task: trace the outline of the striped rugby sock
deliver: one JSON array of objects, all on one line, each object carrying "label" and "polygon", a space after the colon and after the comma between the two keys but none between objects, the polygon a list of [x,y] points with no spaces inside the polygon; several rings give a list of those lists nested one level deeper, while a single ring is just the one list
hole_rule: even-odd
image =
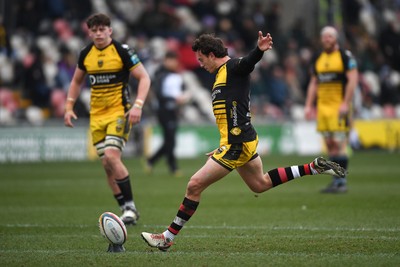
[{"label": "striped rugby sock", "polygon": [[311,175],[315,173],[312,170],[312,166],[309,165],[311,164],[306,164],[302,165],[298,165],[287,167],[281,167],[268,171],[268,173],[271,179],[273,186],[274,187],[292,180],[299,177],[307,175]]},{"label": "striped rugby sock", "polygon": [[172,241],[176,235],[177,235],[184,225],[192,216],[196,210],[199,204],[199,202],[195,201],[193,201],[185,197],[181,205],[175,218],[171,224],[166,231],[163,232],[164,236]]}]

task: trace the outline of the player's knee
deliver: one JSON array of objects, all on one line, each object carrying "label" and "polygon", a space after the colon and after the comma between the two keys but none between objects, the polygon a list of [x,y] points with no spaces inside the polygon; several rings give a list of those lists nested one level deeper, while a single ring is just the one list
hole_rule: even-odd
[{"label": "player's knee", "polygon": [[99,156],[103,157],[109,162],[113,160],[118,160],[120,159],[119,155],[123,149],[125,144],[125,140],[119,137],[107,136],[104,142],[100,143],[96,146],[98,153]]},{"label": "player's knee", "polygon": [[262,180],[253,183],[249,185],[250,190],[255,193],[262,193],[272,188],[272,182],[270,182],[270,179],[265,179],[267,180],[262,179]]},{"label": "player's knee", "polygon": [[273,187],[268,187],[262,186],[264,187],[260,187],[255,190],[252,191],[255,193],[262,193],[270,189],[271,188]]},{"label": "player's knee", "polygon": [[103,159],[107,164],[112,165],[113,165],[120,162],[121,160],[120,155],[121,157],[121,151],[117,149],[113,148],[107,148],[109,149],[105,149]]},{"label": "player's knee", "polygon": [[259,184],[255,185],[254,185],[250,187],[250,190],[255,193],[261,193],[265,191],[266,191],[266,187]]},{"label": "player's knee", "polygon": [[107,173],[112,172],[115,170],[120,163],[121,161],[120,155],[120,151],[119,150],[111,149],[105,149],[102,158],[102,163]]},{"label": "player's knee", "polygon": [[102,164],[107,174],[113,173],[112,172],[112,166],[111,157],[105,153],[104,153],[102,157],[101,158]]},{"label": "player's knee", "polygon": [[199,195],[204,189],[204,185],[202,184],[200,179],[193,178],[192,177],[188,183],[187,188],[187,194],[190,195]]}]

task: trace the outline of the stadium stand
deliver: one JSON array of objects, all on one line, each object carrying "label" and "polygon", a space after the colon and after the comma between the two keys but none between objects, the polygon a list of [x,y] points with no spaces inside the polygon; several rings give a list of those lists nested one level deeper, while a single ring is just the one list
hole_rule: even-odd
[{"label": "stadium stand", "polygon": [[[246,1],[242,0],[200,1],[176,0],[164,1],[116,0],[112,1],[94,0],[43,0],[9,1],[1,0],[0,10],[0,125],[34,124],[39,126],[49,120],[63,116],[65,94],[76,62],[76,56],[87,40],[84,19],[93,12],[103,12],[111,15],[113,22],[114,38],[127,43],[135,48],[151,75],[160,63],[166,50],[177,50],[186,72],[185,79],[190,90],[196,91],[193,85],[201,88],[188,108],[188,116],[182,118],[188,122],[201,120],[209,121],[211,116],[203,106],[210,96],[205,92],[212,81],[211,76],[200,69],[190,47],[193,37],[202,32],[214,32],[228,43],[230,55],[243,55],[254,46],[255,33],[259,30],[272,33],[275,46],[274,50],[266,54],[252,77],[254,99],[252,108],[256,120],[302,120],[302,109],[308,78],[309,63],[318,45],[319,22],[316,17],[313,22],[316,26],[311,27],[304,14],[295,14],[289,17],[284,15],[289,7],[289,1]],[[360,68],[360,81],[355,100],[356,116],[363,119],[400,118],[400,51],[398,47],[400,40],[400,1],[367,1],[348,0],[339,2],[342,10],[335,16],[341,19],[335,23],[341,31],[343,44],[355,54]],[[78,117],[87,117],[90,92],[84,87],[77,108]],[[321,0],[309,5],[309,9],[321,12]]]}]

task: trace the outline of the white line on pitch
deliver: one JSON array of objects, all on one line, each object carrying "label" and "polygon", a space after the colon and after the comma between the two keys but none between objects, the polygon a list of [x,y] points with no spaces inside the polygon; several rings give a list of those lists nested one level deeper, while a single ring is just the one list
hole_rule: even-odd
[{"label": "white line on pitch", "polygon": [[[384,232],[400,232],[400,228],[375,228],[363,227],[359,228],[345,227],[320,227],[298,226],[292,226],[288,227],[280,226],[249,226],[217,225],[185,225],[185,229],[193,229],[216,230],[221,230],[225,229],[230,230],[288,230],[313,231],[335,231],[341,232],[345,231],[352,232],[371,232],[375,231]],[[0,227],[15,228],[62,228],[66,227],[75,228],[90,228],[98,225],[95,224],[85,225],[71,224],[0,224]],[[159,228],[164,229],[168,226],[164,225],[144,225],[141,227],[152,228]]]}]

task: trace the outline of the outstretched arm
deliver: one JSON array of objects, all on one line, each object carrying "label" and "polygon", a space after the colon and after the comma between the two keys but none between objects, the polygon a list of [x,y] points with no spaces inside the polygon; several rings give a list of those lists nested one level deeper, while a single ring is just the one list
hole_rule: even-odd
[{"label": "outstretched arm", "polygon": [[251,72],[254,68],[255,64],[256,64],[260,61],[262,57],[264,52],[271,49],[273,44],[271,35],[269,33],[265,36],[262,35],[264,34],[260,31],[259,30],[258,35],[257,47],[251,51],[248,55],[244,57],[239,60],[237,68],[239,73],[242,73],[246,74]]}]

